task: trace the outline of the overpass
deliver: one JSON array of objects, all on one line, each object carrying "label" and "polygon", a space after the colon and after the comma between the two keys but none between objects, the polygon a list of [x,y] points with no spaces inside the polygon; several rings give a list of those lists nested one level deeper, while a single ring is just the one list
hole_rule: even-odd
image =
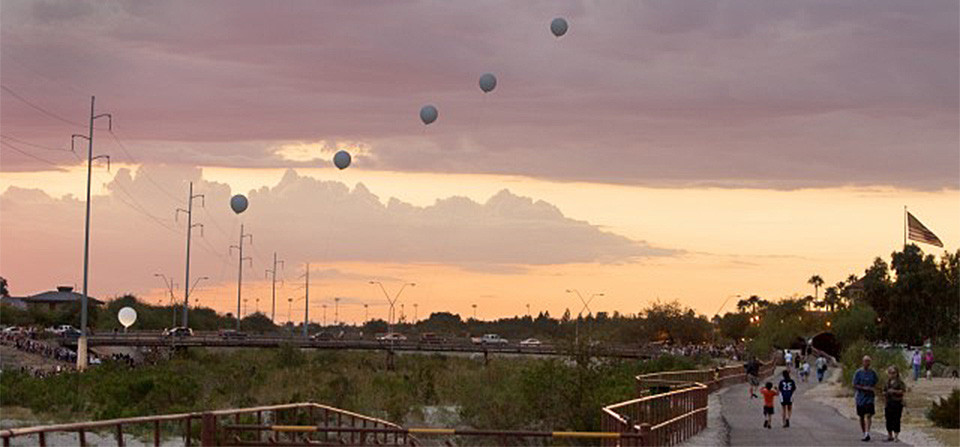
[{"label": "overpass", "polygon": [[[518,343],[511,343],[499,345],[489,344],[474,344],[468,340],[435,342],[419,341],[385,341],[360,339],[330,340],[315,340],[306,338],[272,334],[224,337],[216,333],[202,333],[189,336],[166,336],[153,332],[137,332],[88,335],[88,347],[169,347],[173,348],[196,347],[223,348],[277,348],[283,346],[291,346],[304,349],[333,350],[358,350],[399,352],[504,354],[550,356],[563,356],[572,354],[572,348],[548,344],[533,346],[523,346]],[[598,345],[590,347],[590,355],[597,357],[640,359],[651,358],[657,353],[653,350],[627,346]],[[60,342],[67,346],[75,347],[76,339],[65,339]]]}]

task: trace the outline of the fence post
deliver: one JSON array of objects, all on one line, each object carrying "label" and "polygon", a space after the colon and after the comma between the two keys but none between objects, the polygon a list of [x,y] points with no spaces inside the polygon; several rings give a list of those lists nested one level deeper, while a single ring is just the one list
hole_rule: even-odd
[{"label": "fence post", "polygon": [[217,446],[217,425],[216,416],[211,413],[203,413],[201,419],[201,446],[207,447]]},{"label": "fence post", "polygon": [[650,446],[654,445],[652,437],[651,426],[649,423],[641,423],[639,427],[640,431],[639,445],[646,446]]}]

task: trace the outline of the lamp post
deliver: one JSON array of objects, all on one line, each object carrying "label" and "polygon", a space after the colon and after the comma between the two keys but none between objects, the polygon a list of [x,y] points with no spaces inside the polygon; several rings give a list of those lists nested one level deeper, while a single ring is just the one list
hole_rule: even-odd
[{"label": "lamp post", "polygon": [[370,280],[368,284],[375,285],[379,285],[390,306],[388,317],[388,333],[392,333],[392,325],[395,309],[395,305],[404,289],[408,286],[414,287],[417,283],[404,283],[393,298],[391,299],[384,286],[381,281],[374,281]]},{"label": "lamp post", "polygon": [[593,314],[589,307],[589,305],[595,297],[604,296],[604,293],[595,293],[591,295],[588,299],[584,299],[583,296],[578,289],[567,289],[566,293],[575,293],[583,304],[583,306],[578,314],[576,324],[575,341],[578,346],[579,344],[579,322],[581,318],[583,310],[587,310],[589,312],[588,315]]},{"label": "lamp post", "polygon": [[471,305],[473,309],[474,317],[473,315],[474,320],[477,320],[477,304],[473,304]]},{"label": "lamp post", "polygon": [[176,286],[176,284],[172,282],[172,278],[167,278],[164,274],[160,273],[155,273],[154,276],[161,278],[167,288],[172,312],[172,323],[171,327],[176,327],[176,311],[177,305],[174,298],[173,290]]},{"label": "lamp post", "polygon": [[[190,294],[192,295],[198,283],[202,280],[209,280],[209,277],[205,276],[201,276],[196,278],[191,288],[190,289]],[[195,307],[199,306],[198,305],[198,303],[194,303]]]}]

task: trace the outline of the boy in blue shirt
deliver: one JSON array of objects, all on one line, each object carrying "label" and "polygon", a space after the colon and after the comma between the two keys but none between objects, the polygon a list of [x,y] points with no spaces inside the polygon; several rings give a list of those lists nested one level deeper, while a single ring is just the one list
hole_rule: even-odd
[{"label": "boy in blue shirt", "polygon": [[862,441],[869,442],[872,417],[875,413],[875,391],[878,380],[878,375],[871,367],[871,358],[865,355],[862,360],[862,367],[855,372],[853,380],[853,386],[855,390],[855,396],[856,410],[859,417],[860,426],[863,433]]},{"label": "boy in blue shirt", "polygon": [[781,373],[783,377],[779,383],[778,388],[781,398],[783,426],[785,428],[790,426],[789,422],[792,411],[792,398],[796,388],[796,383],[790,376],[789,370],[785,370]]}]

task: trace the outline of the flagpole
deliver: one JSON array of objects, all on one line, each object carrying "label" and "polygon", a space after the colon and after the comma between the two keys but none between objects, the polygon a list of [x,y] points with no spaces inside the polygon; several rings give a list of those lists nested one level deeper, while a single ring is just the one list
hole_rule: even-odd
[{"label": "flagpole", "polygon": [[903,247],[904,251],[905,251],[907,243],[907,224],[908,220],[907,213],[907,207],[908,206],[904,205],[904,224],[903,243]]}]

